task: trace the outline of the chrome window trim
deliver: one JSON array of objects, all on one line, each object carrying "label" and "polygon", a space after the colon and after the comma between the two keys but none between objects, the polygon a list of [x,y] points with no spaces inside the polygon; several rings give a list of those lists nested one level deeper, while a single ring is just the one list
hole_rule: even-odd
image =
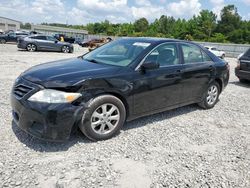
[{"label": "chrome window trim", "polygon": [[240,62],[246,63],[250,63],[250,60],[240,60]]}]

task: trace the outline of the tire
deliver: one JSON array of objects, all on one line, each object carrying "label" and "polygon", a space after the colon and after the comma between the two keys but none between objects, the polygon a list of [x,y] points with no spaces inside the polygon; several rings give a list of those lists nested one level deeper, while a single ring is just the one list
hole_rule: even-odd
[{"label": "tire", "polygon": [[246,83],[248,81],[244,79],[240,79],[238,80],[242,83]]},{"label": "tire", "polygon": [[37,46],[34,44],[31,43],[26,46],[27,51],[32,52],[36,51],[37,50]]},{"label": "tire", "polygon": [[116,97],[112,95],[103,95],[95,98],[89,102],[88,107],[84,113],[82,119],[81,124],[80,122],[79,127],[83,134],[91,140],[96,141],[109,139],[118,133],[122,127],[126,119],[126,110],[124,105],[121,100]]},{"label": "tire", "polygon": [[1,39],[0,42],[1,44],[5,44],[6,42],[6,40],[5,39]]},{"label": "tire", "polygon": [[210,109],[214,107],[218,101],[221,89],[219,84],[217,82],[213,82],[213,83],[209,85],[208,89],[206,91],[203,96],[203,100],[199,103],[197,104],[204,109]]},{"label": "tire", "polygon": [[70,53],[70,47],[65,45],[64,47],[63,45],[61,51],[64,53]]}]

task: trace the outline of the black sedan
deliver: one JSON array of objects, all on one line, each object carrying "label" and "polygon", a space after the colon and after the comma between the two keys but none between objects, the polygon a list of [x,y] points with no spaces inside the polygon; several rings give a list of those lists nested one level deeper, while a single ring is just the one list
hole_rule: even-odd
[{"label": "black sedan", "polygon": [[65,42],[61,42],[59,41],[55,38],[51,36],[41,35],[32,35],[24,38],[19,38],[18,41],[17,47],[21,49],[26,49],[26,50],[31,52],[38,51],[51,51],[67,53],[72,53],[73,51],[73,45],[69,43]]},{"label": "black sedan", "polygon": [[250,48],[238,59],[238,63],[236,68],[235,71],[236,76],[239,78],[240,82],[250,81]]},{"label": "black sedan", "polygon": [[119,132],[125,122],[139,117],[164,111],[195,103],[199,104],[202,108],[207,109],[213,108],[218,101],[219,96],[228,83],[229,77],[229,65],[202,47],[194,43],[184,41],[164,39],[136,38],[124,38],[106,44],[87,54],[77,58],[48,63],[36,66],[21,74],[14,84],[11,96],[12,109],[14,122],[23,130],[36,137],[47,140],[60,141],[68,139],[73,129],[78,127],[91,140],[102,140],[110,138]]}]

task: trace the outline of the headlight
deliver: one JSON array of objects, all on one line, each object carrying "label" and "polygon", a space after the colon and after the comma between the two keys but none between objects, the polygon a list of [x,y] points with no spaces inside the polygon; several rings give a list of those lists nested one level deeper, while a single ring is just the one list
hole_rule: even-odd
[{"label": "headlight", "polygon": [[51,89],[46,89],[44,90],[39,91],[32,96],[27,100],[35,102],[52,103],[70,103],[74,101],[82,95],[79,93],[69,93],[55,90]]}]

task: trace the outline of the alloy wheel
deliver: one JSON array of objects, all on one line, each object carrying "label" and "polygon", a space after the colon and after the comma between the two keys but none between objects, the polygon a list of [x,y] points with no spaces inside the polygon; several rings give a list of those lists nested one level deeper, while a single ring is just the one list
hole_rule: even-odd
[{"label": "alloy wheel", "polygon": [[36,46],[33,44],[28,44],[27,46],[27,50],[31,52],[34,52],[36,50]]},{"label": "alloy wheel", "polygon": [[91,117],[91,126],[94,132],[95,132],[102,135],[107,134],[113,131],[117,126],[119,122],[120,118],[120,112],[117,106],[113,105],[115,104],[105,103],[107,104],[103,104],[96,109],[93,113]]},{"label": "alloy wheel", "polygon": [[218,97],[218,92],[219,94],[218,89],[216,85],[211,85],[208,90],[207,96],[206,100],[207,98],[207,101],[208,105],[213,106],[216,101]]},{"label": "alloy wheel", "polygon": [[1,39],[0,42],[1,44],[5,44],[6,42],[6,40],[5,39]]},{"label": "alloy wheel", "polygon": [[64,53],[69,53],[69,51],[70,51],[68,46],[64,46],[63,45],[62,50]]}]

